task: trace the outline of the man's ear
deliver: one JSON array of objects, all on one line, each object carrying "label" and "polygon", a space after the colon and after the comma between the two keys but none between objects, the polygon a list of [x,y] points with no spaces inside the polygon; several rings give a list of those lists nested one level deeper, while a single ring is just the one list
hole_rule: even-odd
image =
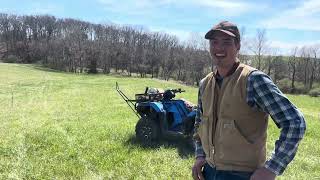
[{"label": "man's ear", "polygon": [[236,47],[237,45],[237,50],[240,51],[241,45],[242,44],[238,43],[237,43]]}]

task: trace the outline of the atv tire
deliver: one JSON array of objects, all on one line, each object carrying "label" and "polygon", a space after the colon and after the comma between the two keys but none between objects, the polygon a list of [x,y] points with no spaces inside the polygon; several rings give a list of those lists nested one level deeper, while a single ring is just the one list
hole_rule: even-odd
[{"label": "atv tire", "polygon": [[138,122],[136,125],[136,129],[135,130],[137,139],[144,143],[148,144],[155,140],[156,140],[159,138],[160,134],[159,128],[156,122],[152,119],[146,117],[142,117]]}]

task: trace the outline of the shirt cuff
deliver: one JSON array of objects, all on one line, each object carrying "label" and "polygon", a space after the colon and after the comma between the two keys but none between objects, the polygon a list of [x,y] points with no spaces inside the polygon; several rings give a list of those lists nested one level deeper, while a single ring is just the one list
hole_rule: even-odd
[{"label": "shirt cuff", "polygon": [[200,141],[195,141],[195,155],[196,159],[198,157],[205,157],[205,153],[203,149]]},{"label": "shirt cuff", "polygon": [[286,167],[283,163],[274,159],[269,159],[271,160],[266,161],[265,165],[263,166],[278,176],[283,174],[284,171]]}]

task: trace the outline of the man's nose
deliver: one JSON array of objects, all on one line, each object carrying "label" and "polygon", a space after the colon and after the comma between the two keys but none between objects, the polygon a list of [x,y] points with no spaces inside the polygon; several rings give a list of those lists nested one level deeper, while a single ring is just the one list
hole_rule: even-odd
[{"label": "man's nose", "polygon": [[218,43],[214,45],[213,48],[215,50],[223,50],[223,46],[219,43]]}]

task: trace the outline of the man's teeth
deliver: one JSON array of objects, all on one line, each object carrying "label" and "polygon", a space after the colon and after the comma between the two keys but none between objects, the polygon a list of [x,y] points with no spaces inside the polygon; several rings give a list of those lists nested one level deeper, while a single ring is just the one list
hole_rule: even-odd
[{"label": "man's teeth", "polygon": [[217,53],[216,56],[225,56],[225,54],[223,54]]}]

